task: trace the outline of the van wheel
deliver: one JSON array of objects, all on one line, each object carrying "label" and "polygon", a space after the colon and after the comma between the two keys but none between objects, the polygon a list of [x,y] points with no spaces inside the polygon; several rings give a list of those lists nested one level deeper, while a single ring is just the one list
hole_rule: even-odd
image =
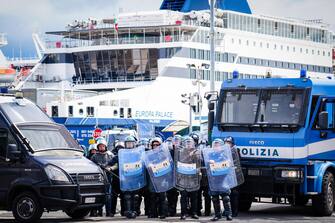
[{"label": "van wheel", "polygon": [[16,196],[13,201],[12,210],[14,216],[17,222],[27,223],[30,222],[35,222],[39,221],[43,213],[43,211],[37,198],[33,193],[29,192],[23,192]]},{"label": "van wheel", "polygon": [[327,171],[324,175],[323,177],[322,184],[322,193],[316,196],[312,199],[313,210],[314,209],[316,215],[323,216],[329,216],[332,214],[334,207],[334,195],[335,183],[334,176],[331,172]]},{"label": "van wheel", "polygon": [[252,196],[241,196],[239,197],[238,210],[242,212],[246,212],[250,210],[252,204],[253,198]]},{"label": "van wheel", "polygon": [[70,217],[74,219],[82,219],[86,217],[89,213],[91,209],[77,209],[79,210],[71,211],[65,211],[66,214]]}]

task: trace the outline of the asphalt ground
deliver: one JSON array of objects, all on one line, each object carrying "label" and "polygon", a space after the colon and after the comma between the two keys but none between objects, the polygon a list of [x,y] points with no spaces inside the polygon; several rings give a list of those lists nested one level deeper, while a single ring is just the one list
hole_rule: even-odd
[{"label": "asphalt ground", "polygon": [[[240,213],[239,216],[233,219],[233,222],[261,222],[259,223],[268,222],[287,222],[291,223],[312,222],[335,222],[335,212],[332,216],[326,217],[317,217],[313,215],[313,211],[310,204],[304,207],[293,207],[289,205],[268,204],[258,203],[254,203],[250,211],[245,213]],[[185,221],[180,221],[179,217],[167,218],[165,220],[153,219],[149,219],[145,216],[141,216],[133,220],[128,220],[118,214],[115,215],[115,217],[87,217],[86,219],[78,221],[73,220],[64,213],[60,211],[56,212],[52,212],[43,214],[41,222],[46,223],[56,223],[65,222],[84,223],[97,222],[101,223],[110,222],[143,222],[147,223],[160,221],[165,222],[210,222],[210,217],[200,217],[200,219],[196,221],[190,218]],[[14,222],[11,212],[0,211],[0,223],[9,222]],[[226,220],[224,218],[221,222]]]}]

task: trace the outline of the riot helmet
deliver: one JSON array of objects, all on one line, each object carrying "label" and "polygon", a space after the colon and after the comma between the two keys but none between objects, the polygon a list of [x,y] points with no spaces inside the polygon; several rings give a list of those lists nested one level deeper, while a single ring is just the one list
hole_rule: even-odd
[{"label": "riot helmet", "polygon": [[214,139],[212,143],[212,148],[222,148],[220,147],[224,146],[225,143],[224,142],[222,139],[216,138],[218,139]]},{"label": "riot helmet", "polygon": [[174,136],[172,140],[173,144],[173,145],[175,148],[181,146],[182,138],[182,136],[177,134],[177,135]]},{"label": "riot helmet", "polygon": [[230,146],[231,147],[233,147],[235,145],[234,138],[230,136],[229,136],[224,139],[224,143]]},{"label": "riot helmet", "polygon": [[152,149],[154,149],[158,147],[162,144],[162,141],[160,137],[156,137],[152,139],[150,143]]},{"label": "riot helmet", "polygon": [[97,150],[101,153],[103,153],[107,151],[107,142],[104,138],[100,137],[100,139],[99,137],[96,144]]},{"label": "riot helmet", "polygon": [[187,149],[193,148],[195,147],[195,143],[192,137],[188,136],[185,136],[182,141],[182,146],[185,148],[189,148]]},{"label": "riot helmet", "polygon": [[195,143],[195,145],[198,145],[199,143],[200,138],[198,134],[199,133],[193,132],[189,135],[192,139],[193,137],[193,139]]},{"label": "riot helmet", "polygon": [[131,136],[127,136],[125,139],[125,148],[128,149],[132,149],[136,147],[136,141],[135,137]]},{"label": "riot helmet", "polygon": [[139,140],[138,145],[139,146],[143,146],[147,149],[149,145],[149,139],[145,138],[143,138]]}]

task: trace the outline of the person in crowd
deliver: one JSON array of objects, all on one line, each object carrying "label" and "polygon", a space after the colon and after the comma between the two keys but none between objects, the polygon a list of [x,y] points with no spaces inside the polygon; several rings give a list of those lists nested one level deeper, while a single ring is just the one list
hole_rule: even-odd
[{"label": "person in crowd", "polygon": [[95,144],[91,144],[89,147],[88,151],[87,158],[91,160],[92,159],[93,155],[97,153],[97,145]]},{"label": "person in crowd", "polygon": [[108,164],[109,167],[110,165],[110,170],[112,181],[111,188],[112,186],[111,203],[111,211],[110,216],[113,217],[116,213],[116,209],[117,205],[118,197],[120,198],[121,214],[122,216],[124,212],[123,194],[120,188],[119,169],[118,151],[125,148],[124,143],[121,141],[117,141],[114,146],[114,154],[115,154]]},{"label": "person in crowd", "polygon": [[[179,191],[181,196],[180,200],[181,208],[181,215],[180,219],[182,220],[186,220],[186,217],[188,212],[187,208],[190,200],[190,212],[191,218],[195,219],[199,219],[197,212],[198,208],[197,207],[198,203],[197,198],[198,200],[198,192],[197,190],[193,191],[189,191],[184,188],[184,189],[180,188]],[[183,139],[182,144],[183,149],[182,153],[184,153],[183,157],[180,154],[181,160],[178,160],[178,162],[186,162],[191,161],[197,164],[200,159],[200,154],[198,154],[196,148],[195,150],[195,145],[194,140],[190,137],[188,136]],[[200,176],[193,176],[196,178],[200,178]],[[189,180],[193,182],[195,181],[195,179]],[[188,181],[188,178],[184,180]]]},{"label": "person in crowd", "polygon": [[[129,219],[134,219],[141,214],[140,208],[141,204],[140,190],[136,190],[138,191],[124,191],[123,195],[124,199],[125,212],[124,215]],[[131,136],[127,136],[125,139],[125,149],[135,149],[136,147],[136,141],[135,137]]]},{"label": "person in crowd", "polygon": [[[177,211],[176,211],[178,199],[179,193],[177,189],[175,188],[170,189],[172,190],[167,191],[168,208],[169,216],[173,217],[175,216]],[[175,135],[172,139],[172,147],[170,151],[172,158],[173,160],[174,158],[174,151],[180,147],[181,145],[182,138],[181,135]]]},{"label": "person in crowd", "polygon": [[[226,189],[228,190],[224,192],[213,191],[209,190],[209,194],[211,195],[215,213],[215,216],[210,220],[213,221],[217,221],[221,219],[222,217],[220,201],[220,196],[222,200],[224,208],[225,215],[227,220],[230,221],[232,220],[232,211],[231,207],[230,198],[229,196],[231,192],[230,189]],[[215,139],[212,144],[213,149],[219,149],[223,147],[224,146],[224,142],[220,139]]]},{"label": "person in crowd", "polygon": [[111,177],[109,172],[110,170],[110,166],[108,166],[108,164],[111,160],[113,157],[112,155],[107,152],[107,143],[105,139],[103,138],[99,138],[97,141],[96,146],[97,144],[97,153],[93,155],[91,160],[98,165],[105,171],[108,178],[109,183],[106,188],[107,194],[105,207],[106,211],[106,216],[110,216],[111,214]]},{"label": "person in crowd", "polygon": [[[159,216],[160,219],[164,219],[167,217],[168,213],[168,204],[166,194],[166,192],[156,193],[152,184],[150,177],[148,175],[148,186],[150,203],[149,204],[149,209],[148,218],[156,218]],[[150,149],[155,149],[161,146],[162,142],[161,138],[157,137],[156,137],[151,140]]]},{"label": "person in crowd", "polygon": [[[234,166],[239,167],[240,167],[240,156],[239,152],[236,147],[235,144],[233,137],[228,137],[224,139],[224,143],[230,147],[232,151],[232,155],[234,162]],[[232,215],[233,217],[237,217],[238,215],[238,210],[239,202],[238,204],[239,198],[239,193],[238,186],[236,187],[231,189],[230,199],[231,201],[232,211]],[[241,170],[239,174],[243,174]],[[238,184],[240,185],[240,181]],[[240,179],[240,177],[237,178]],[[238,169],[237,167],[236,169]],[[241,183],[243,183],[242,181]],[[243,180],[244,182],[244,179]]]}]

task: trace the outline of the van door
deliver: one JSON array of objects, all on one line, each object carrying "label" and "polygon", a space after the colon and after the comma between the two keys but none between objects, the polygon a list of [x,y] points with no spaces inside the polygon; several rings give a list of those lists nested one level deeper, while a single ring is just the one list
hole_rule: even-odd
[{"label": "van door", "polygon": [[[318,101],[317,106],[313,115],[313,118],[311,122],[309,141],[308,149],[308,153],[309,159],[320,160],[335,160],[335,98],[329,97],[320,97]],[[326,119],[325,125],[323,126],[320,119]]]}]

